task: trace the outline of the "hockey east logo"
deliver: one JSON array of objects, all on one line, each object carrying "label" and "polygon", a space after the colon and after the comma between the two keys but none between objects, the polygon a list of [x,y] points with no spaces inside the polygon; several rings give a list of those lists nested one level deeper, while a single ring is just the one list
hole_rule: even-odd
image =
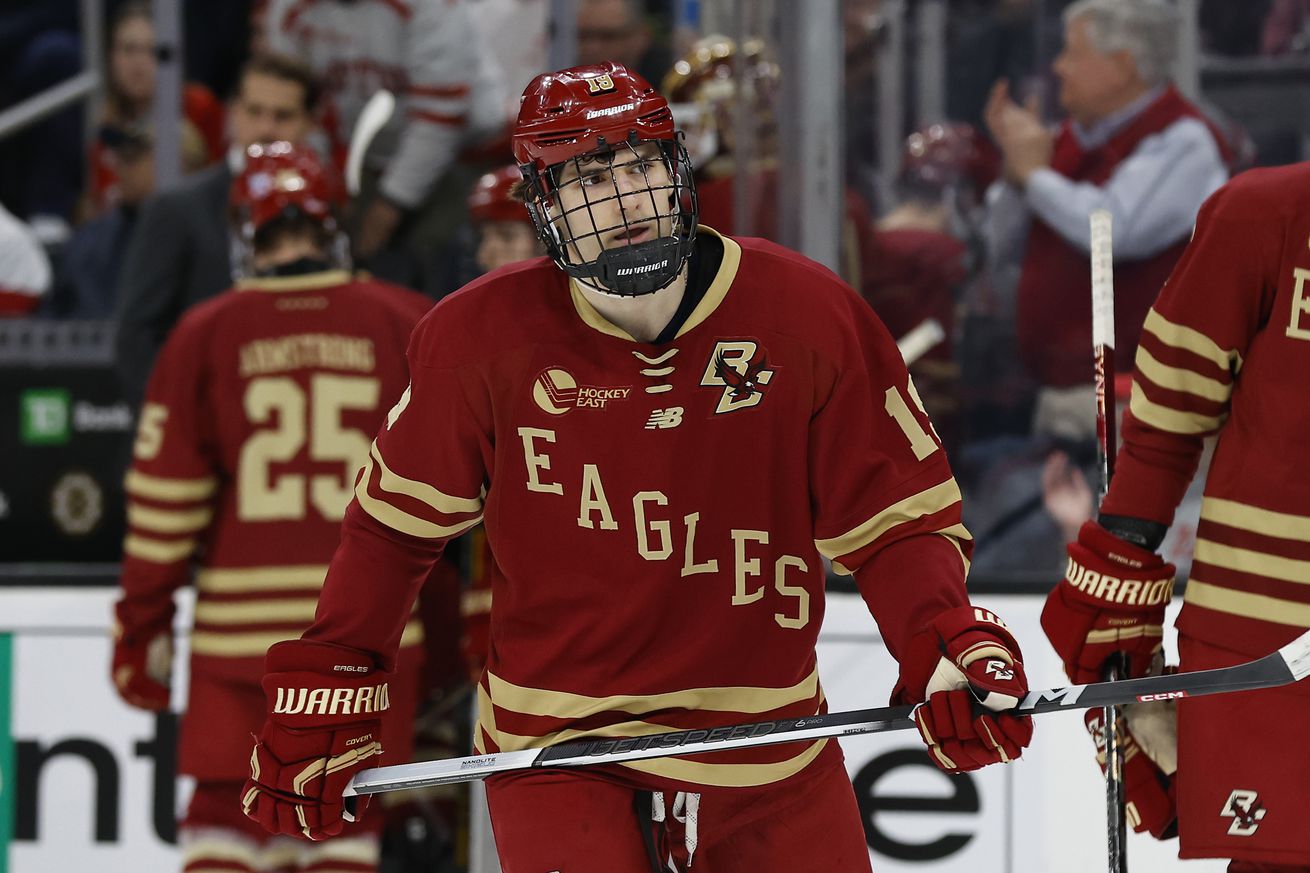
[{"label": "hockey east logo", "polygon": [[1253,836],[1267,813],[1256,791],[1244,789],[1237,789],[1230,794],[1224,806],[1220,816],[1233,819],[1227,831],[1228,835],[1246,837]]},{"label": "hockey east logo", "polygon": [[581,385],[570,372],[560,367],[548,367],[536,377],[532,390],[533,400],[539,408],[551,415],[560,416],[575,408],[607,409],[611,403],[627,399],[632,391],[631,386],[599,386]]}]

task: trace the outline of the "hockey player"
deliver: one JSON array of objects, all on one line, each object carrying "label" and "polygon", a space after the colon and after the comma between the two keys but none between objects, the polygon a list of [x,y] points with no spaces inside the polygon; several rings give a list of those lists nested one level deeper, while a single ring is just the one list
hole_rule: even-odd
[{"label": "hockey player", "polygon": [[[1031,721],[994,713],[1027,691],[1019,645],[999,618],[969,604],[963,585],[971,542],[960,520],[959,491],[890,336],[855,292],[824,268],[768,241],[731,239],[697,223],[692,172],[665,101],[646,81],[615,63],[539,75],[526,89],[513,140],[530,210],[550,256],[493,272],[443,300],[416,330],[410,344],[411,385],[389,416],[358,483],[312,626],[300,640],[277,644],[268,655],[269,719],[260,735],[246,796],[248,813],[272,830],[322,836],[342,829],[341,788],[371,760],[351,757],[377,727],[360,702],[386,688],[409,603],[444,542],[483,519],[498,564],[488,665],[480,678],[477,750],[536,748],[582,736],[628,736],[819,713],[826,708],[814,651],[823,612],[823,555],[856,579],[901,669],[893,699],[911,704],[933,761],[952,773],[1017,758],[1031,738]],[[838,744],[824,740],[565,771],[534,771],[494,777],[486,785],[500,858],[505,873],[645,873],[669,860],[709,871],[869,871],[863,828]],[[353,705],[286,707],[301,695]]]},{"label": "hockey player", "polygon": [[521,175],[516,165],[509,165],[480,176],[466,201],[470,217],[478,236],[476,255],[477,266],[484,272],[489,272],[511,263],[541,256],[544,252],[531,219],[515,192],[521,181]]},{"label": "hockey player", "polygon": [[[1310,359],[1309,220],[1298,205],[1310,190],[1310,163],[1246,172],[1215,193],[1201,209],[1193,238],[1144,322],[1118,468],[1097,520],[1087,522],[1069,549],[1068,572],[1048,598],[1042,623],[1074,682],[1095,680],[1110,654],[1124,653],[1132,675],[1143,675],[1160,649],[1165,608],[1172,594],[1175,571],[1155,553],[1198,464],[1204,438],[1219,434],[1207,477],[1190,576],[1178,621],[1180,669],[1189,671],[1228,666],[1268,654],[1310,628],[1310,479],[1300,467],[1310,415],[1302,376]],[[1310,870],[1310,834],[1302,822],[1310,765],[1303,729],[1310,720],[1310,688],[1299,686],[1178,702],[1176,778],[1170,785],[1168,766],[1128,788],[1144,829],[1170,834],[1175,793],[1180,856],[1230,858],[1229,873],[1290,873]]]},{"label": "hockey player", "polygon": [[[251,732],[258,731],[264,707],[260,683],[264,653],[275,641],[297,637],[309,624],[355,478],[383,416],[404,388],[408,373],[400,348],[430,301],[404,289],[353,277],[336,257],[346,246],[334,223],[335,184],[311,153],[282,142],[249,148],[245,168],[231,188],[235,231],[244,252],[245,274],[236,289],[190,309],[163,347],[150,381],[126,486],[129,503],[112,673],[119,694],[133,706],[160,712],[168,707],[175,591],[195,578],[196,606],[190,641],[189,696],[181,727],[179,770],[198,781],[179,834],[186,870],[371,870],[377,865],[377,838],[364,832],[311,847],[285,838],[273,839],[242,815],[236,802],[249,769]],[[406,760],[413,724],[416,665],[422,655],[420,625],[405,618],[383,737],[393,760]],[[356,751],[376,762],[380,747],[376,736]]]}]

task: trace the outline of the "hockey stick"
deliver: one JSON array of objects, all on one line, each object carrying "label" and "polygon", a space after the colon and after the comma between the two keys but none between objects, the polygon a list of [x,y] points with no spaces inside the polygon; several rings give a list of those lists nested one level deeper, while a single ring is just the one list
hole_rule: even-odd
[{"label": "hockey stick", "polygon": [[380,89],[372,95],[361,111],[351,135],[344,173],[347,192],[352,197],[358,195],[361,185],[363,163],[365,155],[373,140],[390,119],[394,111],[396,103],[394,95],[388,90]]},{"label": "hockey stick", "polygon": [[[482,779],[496,774],[546,767],[573,767],[746,748],[829,737],[917,729],[910,706],[898,706],[735,725],[705,730],[670,732],[630,738],[594,738],[547,747],[368,769],[355,774],[343,793],[345,797]],[[1225,668],[1031,691],[1010,715],[1038,715],[1046,713],[1275,687],[1296,682],[1310,674],[1310,630],[1275,652],[1257,660]]]},{"label": "hockey stick", "polygon": [[929,318],[921,322],[900,338],[896,342],[905,364],[909,366],[934,347],[945,338],[945,331],[940,322],[934,318]]},{"label": "hockey stick", "polygon": [[[1114,351],[1115,346],[1112,241],[1112,215],[1107,209],[1097,209],[1090,214],[1090,246],[1092,325],[1098,459],[1100,478],[1097,500],[1098,509],[1108,489],[1113,474],[1116,451],[1115,380]],[[1123,781],[1124,756],[1119,739],[1122,729],[1122,714],[1116,706],[1106,706],[1103,717],[1105,741],[1105,788],[1107,816],[1107,845],[1109,873],[1127,873],[1125,793]],[[1121,674],[1121,659],[1116,656],[1109,661],[1104,674],[1106,681],[1114,682]]]}]

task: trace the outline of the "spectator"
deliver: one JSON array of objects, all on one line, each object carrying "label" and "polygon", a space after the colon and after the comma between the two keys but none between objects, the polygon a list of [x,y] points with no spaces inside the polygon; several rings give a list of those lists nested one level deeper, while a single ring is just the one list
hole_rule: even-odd
[{"label": "spectator", "polygon": [[641,0],[577,0],[577,59],[579,64],[596,64],[608,61],[615,61],[635,70],[652,82],[660,82],[673,66],[673,59],[670,47],[655,40]]},{"label": "spectator", "polygon": [[51,282],[51,267],[45,251],[33,231],[0,204],[0,317],[22,316],[31,312],[39,305]]},{"label": "spectator", "polygon": [[233,269],[227,225],[227,195],[234,173],[242,169],[244,149],[252,144],[281,140],[299,143],[310,133],[318,89],[312,73],[300,62],[272,55],[256,56],[244,66],[229,119],[233,144],[225,159],[145,203],[123,259],[115,310],[119,322],[117,365],[125,396],[134,406],[140,404],[154,356],[171,328],[187,307],[215,295],[231,284]]},{"label": "spectator", "polygon": [[[163,348],[151,378],[125,487],[129,498],[112,667],[113,684],[127,704],[153,712],[169,708],[175,591],[195,580],[196,604],[190,642],[188,697],[179,735],[178,770],[197,782],[178,834],[184,870],[373,873],[378,861],[377,823],[313,844],[270,838],[242,815],[240,783],[250,765],[249,738],[265,706],[260,680],[268,647],[298,634],[308,625],[357,472],[369,455],[369,439],[406,387],[405,340],[430,303],[420,295],[342,270],[345,248],[335,216],[338,187],[311,152],[280,143],[252,147],[231,192],[234,243],[243,266],[237,288],[187,312]],[[378,733],[348,750],[366,759],[386,748],[399,762],[408,760],[422,653],[420,624],[412,615],[400,627],[399,667]],[[272,744],[264,750],[287,761],[304,757]]]},{"label": "spectator", "polygon": [[[45,313],[54,317],[80,319],[112,318],[123,259],[137,221],[141,205],[155,190],[153,138],[146,128],[106,126],[100,128],[97,145],[101,163],[116,178],[114,204],[102,214],[79,225],[59,252],[54,289]],[[202,168],[208,161],[208,150],[202,137],[190,122],[182,120],[181,139],[183,171],[188,174]]]},{"label": "spectator", "polygon": [[1260,40],[1261,53],[1267,55],[1276,55],[1294,52],[1304,52],[1310,45],[1310,4],[1303,0],[1274,0],[1264,20]]},{"label": "spectator", "polygon": [[[77,105],[70,105],[0,141],[0,200],[32,229],[44,246],[57,246],[67,239],[84,182],[83,113]],[[68,0],[6,0],[0,13],[0,108],[10,107],[71,79],[82,71],[82,55],[78,27],[77,3]]]},{"label": "spectator", "polygon": [[[120,129],[141,128],[149,121],[154,96],[158,63],[150,3],[133,0],[119,7],[110,25],[105,86],[105,103],[100,112],[99,125]],[[203,138],[207,162],[221,157],[223,150],[224,122],[222,107],[212,93],[202,85],[190,83],[183,88],[183,115]],[[116,161],[108,152],[102,138],[97,138],[91,148],[90,160],[91,172],[89,195],[91,214],[99,214],[116,204],[119,193]]]},{"label": "spectator", "polygon": [[[399,106],[369,152],[369,164],[381,174],[366,186],[360,198],[354,241],[356,256],[367,262],[386,251],[386,258],[369,264],[374,270],[395,279],[415,280],[424,249],[441,248],[464,218],[463,203],[471,178],[461,180],[452,192],[437,185],[455,167],[460,147],[499,131],[506,121],[501,74],[482,45],[466,0],[414,0],[386,3],[361,3],[333,0],[307,4],[294,0],[269,0],[262,30],[269,48],[302,58],[322,80],[326,89],[320,117],[339,165],[343,164],[352,134],[364,105],[381,88],[396,94]],[[440,219],[430,216],[428,209],[442,212]]]},{"label": "spectator", "polygon": [[530,216],[523,203],[514,193],[523,178],[516,164],[483,175],[476,184],[468,199],[469,213],[478,235],[476,258],[478,268],[483,272],[489,272],[507,264],[545,255],[545,251],[539,240]]},{"label": "spectator", "polygon": [[1226,179],[1222,139],[1167,80],[1176,52],[1179,24],[1172,6],[1162,0],[1080,0],[1064,11],[1065,47],[1054,63],[1061,104],[1070,117],[1054,135],[1041,123],[1034,103],[1022,108],[1011,99],[1005,79],[995,84],[984,115],[1003,155],[1004,184],[990,191],[992,226],[1001,253],[1024,252],[1015,308],[1020,356],[1039,384],[1034,424],[1036,430],[1076,438],[1093,435],[1088,215],[1096,208],[1110,209],[1114,219],[1117,363],[1120,372],[1129,372],[1146,310],[1184,248],[1201,202]]}]

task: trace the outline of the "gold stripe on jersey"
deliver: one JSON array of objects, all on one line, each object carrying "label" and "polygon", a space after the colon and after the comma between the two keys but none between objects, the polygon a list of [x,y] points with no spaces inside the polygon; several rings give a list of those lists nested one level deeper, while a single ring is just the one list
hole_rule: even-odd
[{"label": "gold stripe on jersey", "polygon": [[652,694],[616,695],[601,697],[526,687],[511,683],[488,671],[486,675],[491,698],[498,707],[527,715],[579,720],[598,713],[617,711],[644,712],[672,709],[742,713],[759,713],[771,711],[814,697],[819,692],[819,677],[817,668],[796,685],[782,688],[737,686],[692,688]]},{"label": "gold stripe on jersey", "polygon": [[238,280],[236,290],[247,291],[284,292],[323,289],[344,284],[352,280],[352,274],[346,270],[327,270],[298,276],[268,277],[249,277]]},{"label": "gold stripe on jersey", "polygon": [[[222,657],[262,657],[274,643],[299,636],[299,631],[261,631],[241,632],[196,630],[191,636],[191,650],[193,654]],[[424,635],[421,622],[414,618],[405,626],[400,643],[401,648],[423,642]]]},{"label": "gold stripe on jersey", "polygon": [[1236,591],[1206,583],[1193,576],[1188,582],[1185,598],[1186,603],[1225,613],[1304,629],[1310,626],[1310,604],[1265,595]]},{"label": "gold stripe on jersey", "polygon": [[698,304],[678,331],[675,338],[681,337],[705,321],[717,308],[726,296],[739,268],[741,256],[741,248],[735,241],[701,224],[698,230],[719,238],[723,245],[724,249],[722,262],[711,284]]},{"label": "gold stripe on jersey", "polygon": [[208,508],[200,508],[189,510],[160,510],[129,501],[127,505],[127,518],[129,526],[151,532],[169,534],[194,533],[207,527],[212,518],[212,511]]},{"label": "gold stripe on jersey", "polygon": [[967,541],[972,539],[971,535],[962,523],[936,532],[936,534],[944,537],[956,550],[959,554],[966,579],[971,566],[971,560],[965,553],[962,545],[962,541]]},{"label": "gold stripe on jersey", "polygon": [[372,495],[369,490],[374,461],[370,455],[355,490],[356,496],[362,509],[379,522],[399,532],[425,539],[453,537],[469,529],[481,521],[481,514],[451,526],[440,525],[423,519],[397,508],[391,504]]},{"label": "gold stripe on jersey", "polygon": [[1193,395],[1213,402],[1227,403],[1231,396],[1231,385],[1198,373],[1192,370],[1163,364],[1150,354],[1149,350],[1143,346],[1139,346],[1136,354],[1135,369],[1155,384],[1163,388]]},{"label": "gold stripe on jersey", "polygon": [[1198,538],[1194,549],[1194,561],[1238,572],[1295,583],[1310,585],[1310,561],[1282,557],[1263,552],[1220,544],[1206,539]]},{"label": "gold stripe on jersey", "polygon": [[375,440],[371,448],[371,456],[376,462],[380,471],[379,483],[381,488],[388,492],[412,497],[444,515],[471,514],[481,514],[483,507],[482,498],[463,498],[446,494],[427,483],[403,477],[391,471],[381,456]]},{"label": "gold stripe on jersey", "polygon": [[1213,497],[1204,497],[1200,519],[1212,521],[1219,524],[1268,536],[1306,542],[1310,542],[1310,517],[1274,511],[1228,499]]},{"label": "gold stripe on jersey", "polygon": [[189,479],[166,478],[148,475],[135,470],[130,470],[125,477],[124,486],[127,493],[132,496],[170,502],[188,502],[201,500],[209,497],[216,491],[217,479],[213,477]]},{"label": "gold stripe on jersey", "polygon": [[[195,610],[195,623],[219,625],[223,624],[244,625],[275,622],[284,623],[298,622],[307,627],[314,619],[318,598],[318,591],[309,591],[302,597],[261,599],[237,602],[202,599],[197,603]],[[417,602],[410,612],[417,612]]]},{"label": "gold stripe on jersey", "polygon": [[272,622],[298,622],[307,627],[313,620],[317,604],[317,595],[313,592],[308,592],[305,596],[298,598],[265,599],[237,602],[202,600],[196,604],[194,621],[208,625],[232,624],[239,625]]},{"label": "gold stripe on jersey", "polygon": [[[749,786],[776,783],[801,771],[822,751],[827,739],[820,739],[809,744],[805,750],[780,762],[766,763],[706,763],[676,758],[671,758],[618,762],[621,766],[657,776],[724,788],[745,788]],[[644,737],[680,729],[645,721],[627,721],[590,730],[558,730],[540,737],[532,737],[495,730],[495,710],[480,683],[478,689],[478,722],[501,751],[520,751],[526,748],[538,748],[592,737]],[[475,748],[481,740],[482,730],[476,730]]]},{"label": "gold stripe on jersey", "polygon": [[1171,322],[1152,307],[1149,311],[1143,326],[1144,331],[1151,334],[1166,345],[1193,353],[1212,362],[1222,370],[1234,373],[1239,372],[1244,362],[1239,352],[1235,349],[1225,350],[1204,333],[1189,327]]},{"label": "gold stripe on jersey", "polygon": [[[831,559],[852,553],[871,543],[896,526],[939,512],[962,500],[957,483],[951,477],[943,482],[901,500],[885,508],[857,527],[836,537],[815,540],[815,545],[821,554]],[[940,532],[962,531],[962,539],[972,538],[961,524]],[[834,569],[849,575],[851,570],[841,567],[834,560]]]},{"label": "gold stripe on jersey", "polygon": [[486,613],[490,612],[492,604],[492,591],[488,589],[474,589],[462,593],[461,598],[460,611],[462,615],[467,616]]},{"label": "gold stripe on jersey", "polygon": [[790,758],[778,762],[763,764],[748,764],[744,763],[722,764],[708,763],[675,758],[664,758],[622,762],[622,766],[661,777],[717,787],[751,787],[779,782],[803,770],[823,751],[828,739],[813,741],[806,750]]},{"label": "gold stripe on jersey", "polygon": [[1227,414],[1211,416],[1171,408],[1148,399],[1139,382],[1134,381],[1131,392],[1130,409],[1137,419],[1160,430],[1183,435],[1197,435],[1210,433],[1219,429],[1227,418]]},{"label": "gold stripe on jersey", "polygon": [[[261,861],[253,845],[226,839],[203,838],[186,840],[182,850],[183,867],[188,871],[205,868],[192,866],[202,859],[213,865],[211,869],[232,870],[232,863],[251,869],[258,869]],[[226,866],[217,866],[225,862]]]},{"label": "gold stripe on jersey", "polygon": [[174,563],[189,558],[196,548],[196,540],[192,539],[173,541],[163,541],[129,533],[124,540],[123,551],[125,555],[154,563],[167,564]]},{"label": "gold stripe on jersey", "polygon": [[200,570],[196,576],[196,588],[202,592],[225,594],[249,593],[272,590],[304,590],[316,592],[321,589],[328,569],[327,565],[291,565],[217,569],[212,568]]}]

